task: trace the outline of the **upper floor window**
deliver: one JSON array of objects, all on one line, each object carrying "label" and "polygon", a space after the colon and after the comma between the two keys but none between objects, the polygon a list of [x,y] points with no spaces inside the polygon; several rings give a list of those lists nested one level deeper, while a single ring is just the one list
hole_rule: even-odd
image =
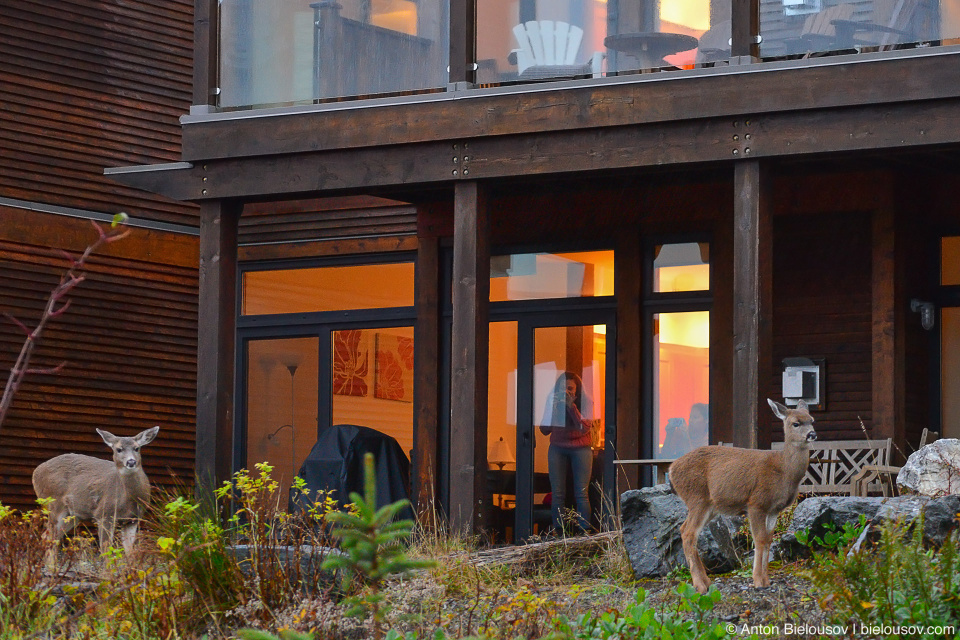
[{"label": "upper floor window", "polygon": [[220,6],[220,82],[219,107],[238,107],[311,102],[317,99],[385,94],[443,88],[447,83],[449,0],[284,0],[223,0]]},{"label": "upper floor window", "polygon": [[391,263],[248,271],[241,273],[241,315],[301,313],[414,306],[414,262]]},{"label": "upper floor window", "polygon": [[614,251],[601,251],[558,253],[529,253],[492,256],[491,261],[490,302],[607,296],[614,295]]}]

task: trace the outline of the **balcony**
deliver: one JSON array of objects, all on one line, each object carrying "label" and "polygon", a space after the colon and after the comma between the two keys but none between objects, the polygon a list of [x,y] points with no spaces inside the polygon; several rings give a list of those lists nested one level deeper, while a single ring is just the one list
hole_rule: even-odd
[{"label": "balcony", "polygon": [[220,112],[375,97],[437,93],[652,73],[676,75],[751,61],[809,60],[830,55],[910,50],[960,43],[960,0],[758,0],[759,28],[742,28],[751,21],[738,0],[538,0],[486,0],[475,3],[475,19],[463,19],[464,0],[223,0],[218,10],[219,54],[216,85],[210,105]]}]

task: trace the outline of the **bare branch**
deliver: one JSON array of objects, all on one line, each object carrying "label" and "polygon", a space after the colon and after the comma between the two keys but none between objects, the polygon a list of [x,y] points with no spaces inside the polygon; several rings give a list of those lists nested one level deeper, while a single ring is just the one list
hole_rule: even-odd
[{"label": "bare branch", "polygon": [[125,212],[115,216],[110,227],[106,229],[92,220],[91,223],[97,231],[98,237],[78,258],[65,251],[60,252],[70,263],[70,267],[50,293],[40,319],[31,331],[25,324],[8,313],[4,314],[26,334],[26,338],[8,378],[0,402],[0,429],[3,423],[15,395],[26,375],[31,374],[54,374],[62,370],[68,364],[64,362],[53,368],[30,368],[29,363],[34,350],[48,322],[66,312],[72,302],[65,297],[86,278],[85,268],[87,259],[103,245],[126,237],[130,231],[122,227],[127,219]]}]

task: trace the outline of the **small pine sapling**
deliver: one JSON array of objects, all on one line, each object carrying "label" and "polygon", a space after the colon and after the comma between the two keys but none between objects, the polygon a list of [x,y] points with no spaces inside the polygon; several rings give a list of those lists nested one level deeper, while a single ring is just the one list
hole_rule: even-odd
[{"label": "small pine sapling", "polygon": [[403,543],[411,534],[414,522],[408,519],[395,520],[399,513],[410,504],[408,500],[401,500],[377,509],[374,458],[370,452],[364,458],[365,496],[352,492],[350,496],[357,513],[335,512],[326,515],[333,528],[330,534],[340,542],[344,554],[325,559],[323,569],[344,571],[348,588],[355,578],[362,582],[364,588],[360,594],[347,599],[348,615],[359,617],[369,612],[372,617],[372,633],[375,640],[382,638],[382,624],[389,609],[380,590],[386,578],[413,570],[429,568],[436,564],[432,561],[407,558]]}]

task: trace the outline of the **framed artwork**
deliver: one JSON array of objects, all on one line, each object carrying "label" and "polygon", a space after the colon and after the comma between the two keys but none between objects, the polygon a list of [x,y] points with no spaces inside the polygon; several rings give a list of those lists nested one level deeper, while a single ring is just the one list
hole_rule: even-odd
[{"label": "framed artwork", "polygon": [[368,395],[369,351],[369,339],[366,331],[360,330],[345,330],[333,332],[333,393],[338,395],[363,397]]},{"label": "framed artwork", "polygon": [[381,332],[377,334],[374,385],[374,394],[375,398],[404,402],[413,402],[413,339]]}]

